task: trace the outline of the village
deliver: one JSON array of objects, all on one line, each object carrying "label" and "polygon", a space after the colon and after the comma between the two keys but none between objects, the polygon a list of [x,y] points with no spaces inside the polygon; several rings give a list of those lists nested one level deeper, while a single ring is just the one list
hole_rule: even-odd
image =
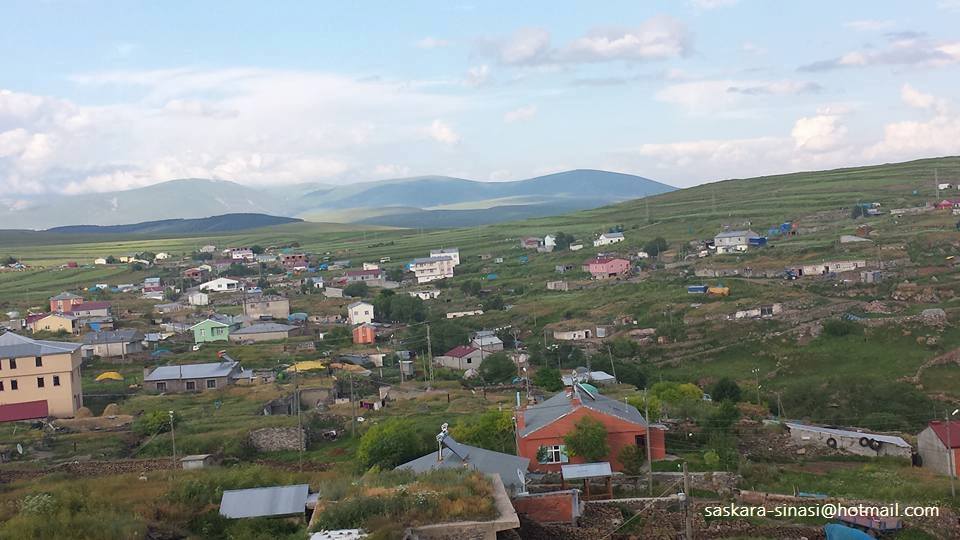
[{"label": "village", "polygon": [[[11,259],[3,270],[23,275],[116,270],[127,282],[94,282],[51,292],[44,304],[10,298],[0,343],[0,485],[16,490],[60,470],[88,479],[125,475],[136,483],[198,484],[255,467],[259,475],[289,482],[232,481],[201,489],[202,507],[181,507],[169,526],[148,525],[157,538],[199,533],[198,524],[229,535],[247,520],[283,534],[307,531],[315,540],[391,533],[411,538],[447,538],[451,530],[478,538],[674,538],[694,528],[697,537],[822,538],[822,522],[707,520],[695,509],[723,499],[755,504],[885,503],[898,496],[869,482],[824,483],[822,470],[895,476],[918,486],[915,502],[939,505],[939,515],[899,520],[841,520],[840,525],[875,532],[960,535],[952,503],[940,504],[956,474],[960,429],[953,401],[925,397],[960,359],[952,300],[956,242],[935,243],[919,259],[898,236],[902,219],[951,224],[960,203],[945,200],[901,211],[873,203],[761,226],[751,220],[731,221],[700,240],[669,241],[620,224],[577,236],[552,229],[477,246],[438,244],[409,258],[393,248],[308,250],[298,245],[194,245],[190,250],[110,252],[45,268]],[[804,381],[835,363],[831,355],[868,337],[910,359],[900,395],[866,396],[875,414],[842,392],[812,404]],[[459,495],[486,502],[449,509],[430,498],[453,485],[471,487]],[[361,475],[350,490],[337,483]],[[851,377],[862,363],[836,372]],[[418,493],[414,504],[400,484]],[[852,356],[875,354],[864,346]]]}]

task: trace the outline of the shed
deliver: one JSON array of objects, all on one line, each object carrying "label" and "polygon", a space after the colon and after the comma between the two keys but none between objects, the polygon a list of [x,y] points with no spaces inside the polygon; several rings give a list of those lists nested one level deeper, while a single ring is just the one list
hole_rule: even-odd
[{"label": "shed", "polygon": [[180,460],[182,468],[186,470],[197,469],[216,465],[216,460],[214,456],[210,454],[199,454],[197,455],[190,455],[182,457]]},{"label": "shed", "polygon": [[691,285],[687,286],[687,290],[688,294],[706,294],[708,287],[705,285]]},{"label": "shed", "polygon": [[785,423],[793,440],[803,445],[822,445],[845,452],[870,457],[891,456],[909,459],[912,453],[912,447],[903,438],[896,436],[795,423]]},{"label": "shed", "polygon": [[296,485],[267,487],[224,491],[220,507],[220,514],[225,517],[235,519],[261,517],[303,517],[310,488],[306,483]]},{"label": "shed", "polygon": [[[565,464],[561,466],[561,489],[567,489],[566,482],[573,481],[583,480],[584,488],[584,500],[589,500],[592,498],[602,498],[613,499],[613,494],[611,478],[613,473],[609,462],[597,462],[593,463],[571,464]],[[590,480],[595,479],[605,479],[606,492],[595,496],[591,497]]]}]

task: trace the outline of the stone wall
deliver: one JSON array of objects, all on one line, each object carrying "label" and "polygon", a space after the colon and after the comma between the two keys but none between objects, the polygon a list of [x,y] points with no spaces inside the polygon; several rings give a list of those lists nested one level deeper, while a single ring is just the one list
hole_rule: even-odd
[{"label": "stone wall", "polygon": [[270,452],[286,450],[298,450],[305,449],[308,442],[307,435],[305,430],[301,432],[298,427],[274,427],[270,428],[264,428],[251,431],[248,435],[250,443],[257,451],[264,452]]}]

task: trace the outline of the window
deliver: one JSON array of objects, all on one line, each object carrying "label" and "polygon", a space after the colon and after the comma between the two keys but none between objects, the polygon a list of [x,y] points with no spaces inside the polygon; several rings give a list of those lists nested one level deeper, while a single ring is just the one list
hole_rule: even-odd
[{"label": "window", "polygon": [[540,447],[544,450],[543,455],[543,460],[539,463],[545,464],[567,463],[569,460],[566,450],[565,445],[553,445],[549,446]]},{"label": "window", "polygon": [[167,389],[166,382],[158,382],[157,381],[156,386],[157,391],[161,392],[165,392]]},{"label": "window", "polygon": [[199,329],[199,337],[205,337],[205,329],[201,329],[203,328]]},{"label": "window", "polygon": [[18,390],[18,381],[14,379],[10,381],[11,385],[11,390]]},{"label": "window", "polygon": [[58,375],[54,375],[53,378],[53,386],[60,386],[60,378]]},{"label": "window", "polygon": [[196,390],[196,385],[195,381],[186,381],[185,386],[186,390],[191,391]]},{"label": "window", "polygon": [[217,381],[214,379],[208,379],[206,382],[206,387],[209,389],[215,389],[217,386]]},{"label": "window", "polygon": [[45,381],[43,377],[37,377],[37,387],[40,388],[44,388],[45,386]]},{"label": "window", "polygon": [[0,381],[0,391],[4,391],[4,385],[3,381]]},{"label": "window", "polygon": [[11,358],[9,361],[10,365],[10,369],[16,369],[17,367],[17,363],[15,358]]},{"label": "window", "polygon": [[42,361],[42,357],[38,356],[36,357],[35,358],[35,363],[36,367],[42,367],[43,363]]}]

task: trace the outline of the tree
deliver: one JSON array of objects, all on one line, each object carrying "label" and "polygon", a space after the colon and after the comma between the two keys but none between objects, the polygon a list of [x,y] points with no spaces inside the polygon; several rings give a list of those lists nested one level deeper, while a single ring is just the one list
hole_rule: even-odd
[{"label": "tree", "polygon": [[478,281],[474,280],[468,280],[461,283],[460,287],[461,291],[468,295],[475,296],[479,295],[482,287]]},{"label": "tree", "polygon": [[618,458],[623,467],[623,472],[629,476],[637,476],[643,473],[645,467],[647,455],[636,445],[627,445],[622,448]]},{"label": "tree", "polygon": [[569,246],[575,242],[575,238],[573,235],[565,233],[561,231],[555,234],[555,249],[560,250],[564,250],[569,248]]},{"label": "tree", "polygon": [[538,369],[531,379],[532,382],[537,386],[549,392],[555,392],[561,390],[563,387],[560,370],[550,367],[543,367]]},{"label": "tree", "polygon": [[453,427],[451,431],[452,436],[459,442],[504,453],[513,453],[515,449],[514,426],[511,412],[507,410],[500,411],[496,409],[490,409],[477,416],[469,417],[459,420]]},{"label": "tree", "polygon": [[250,248],[252,252],[252,253],[257,255],[262,254],[266,251],[265,250],[262,246],[258,245],[254,245]]},{"label": "tree", "polygon": [[[468,342],[469,338],[468,330],[455,321],[444,319],[430,325],[432,348],[435,354],[441,354],[458,345]],[[406,343],[415,344],[419,352],[425,352],[427,348],[426,325],[417,325],[409,328]]]},{"label": "tree", "polygon": [[485,311],[496,311],[505,309],[505,303],[501,295],[496,295],[483,302],[482,306]]},{"label": "tree", "polygon": [[649,410],[649,416],[648,420],[651,418],[657,419],[661,417],[662,403],[658,397],[650,393],[634,395],[627,398],[628,404],[633,405],[642,414],[646,415]]},{"label": "tree", "polygon": [[576,423],[574,429],[563,438],[569,455],[581,457],[588,462],[604,461],[609,453],[609,447],[607,441],[607,430],[603,423],[591,417],[584,417]]},{"label": "tree", "polygon": [[402,322],[409,323],[420,322],[426,319],[427,311],[425,304],[420,298],[407,295],[397,295],[391,290],[383,289],[374,301],[374,305],[378,320],[389,322]]},{"label": "tree", "polygon": [[10,265],[14,264],[18,262],[18,259],[14,256],[7,256],[0,264],[6,265]]},{"label": "tree", "polygon": [[734,403],[728,400],[721,403],[704,421],[702,426],[707,436],[720,436],[727,435],[734,424],[740,417],[739,411]]},{"label": "tree", "polygon": [[738,384],[733,380],[725,376],[715,383],[711,388],[711,398],[715,401],[731,401],[735,403],[740,401],[742,397],[742,391]]},{"label": "tree", "polygon": [[679,383],[666,381],[655,383],[651,389],[651,393],[657,397],[662,401],[671,404],[681,404],[686,402],[699,401],[702,399],[703,392],[695,385],[691,383]]},{"label": "tree", "polygon": [[485,357],[479,368],[479,372],[482,379],[487,383],[501,383],[511,381],[516,375],[516,367],[511,359],[504,352],[498,352]]},{"label": "tree", "polygon": [[858,204],[852,208],[851,215],[851,219],[856,219],[865,216],[865,210],[863,206]]},{"label": "tree", "polygon": [[192,254],[192,259],[198,261],[204,261],[213,259],[213,253],[205,252],[196,252]]},{"label": "tree", "polygon": [[669,245],[665,239],[661,237],[657,237],[645,245],[644,251],[652,257],[656,257],[657,256],[668,249]]},{"label": "tree", "polygon": [[105,260],[106,260],[107,264],[116,264],[118,261],[118,259],[112,255],[108,256]]},{"label": "tree", "polygon": [[400,464],[404,463],[421,455],[426,451],[426,445],[416,425],[411,420],[399,418],[393,418],[374,425],[362,435],[356,453],[356,460],[361,468],[366,469],[377,466],[383,469],[391,469]]},{"label": "tree", "polygon": [[399,282],[403,280],[404,272],[403,267],[392,267],[385,270],[387,279],[391,281]]},{"label": "tree", "polygon": [[359,298],[366,297],[369,293],[369,288],[367,284],[363,282],[356,282],[344,287],[343,294],[350,297]]},{"label": "tree", "polygon": [[[157,410],[140,416],[134,423],[132,427],[133,432],[142,436],[149,436],[170,431],[171,425],[171,419],[168,411],[162,410]],[[181,420],[179,413],[174,412],[172,422],[174,426],[179,425]]]}]

